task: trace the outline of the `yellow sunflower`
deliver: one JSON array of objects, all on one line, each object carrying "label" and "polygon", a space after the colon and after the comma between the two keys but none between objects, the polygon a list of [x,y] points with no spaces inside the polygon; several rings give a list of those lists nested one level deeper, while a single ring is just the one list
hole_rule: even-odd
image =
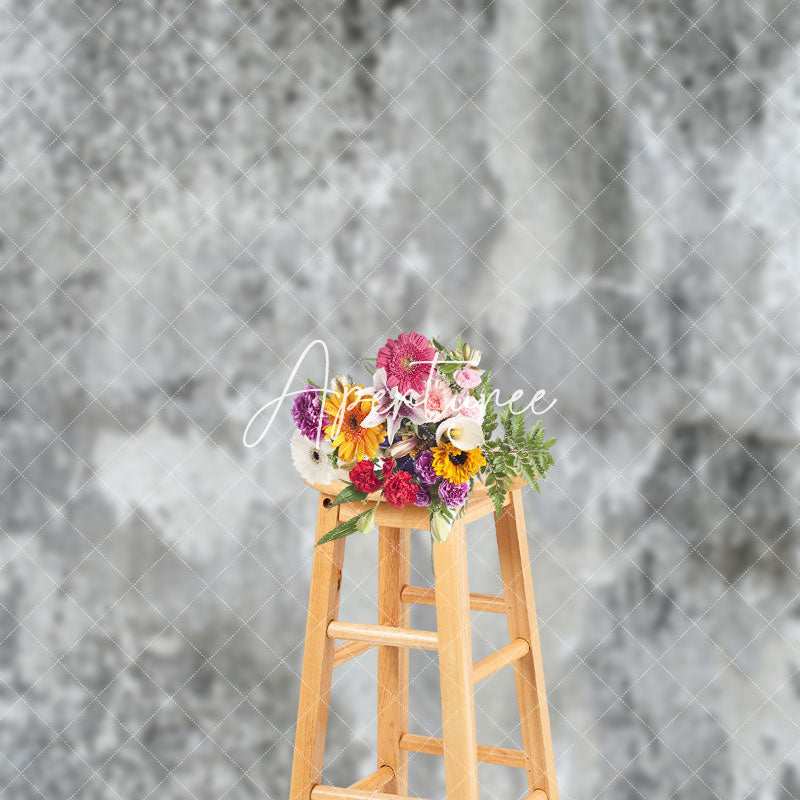
[{"label": "yellow sunflower", "polygon": [[453,483],[462,483],[467,481],[481,469],[486,463],[481,451],[478,447],[468,450],[462,450],[449,443],[444,443],[439,446],[432,448],[433,458],[432,466],[435,473]]},{"label": "yellow sunflower", "polygon": [[374,458],[379,444],[383,441],[385,434],[384,424],[369,428],[362,427],[361,423],[369,413],[373,406],[372,396],[360,394],[364,387],[360,385],[344,386],[342,391],[326,397],[325,410],[331,421],[325,428],[325,436],[331,440],[333,448],[338,448],[338,460],[343,463],[361,460],[365,455],[369,458]]}]

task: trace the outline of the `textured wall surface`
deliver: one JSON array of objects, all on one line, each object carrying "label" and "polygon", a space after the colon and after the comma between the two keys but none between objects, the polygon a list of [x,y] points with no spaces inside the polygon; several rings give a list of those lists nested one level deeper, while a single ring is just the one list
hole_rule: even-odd
[{"label": "textured wall surface", "polygon": [[[800,9],[793,0],[313,0],[193,0],[5,0],[0,18],[0,795],[14,800],[287,798],[316,501],[290,468],[287,415],[263,446],[245,451],[241,431],[255,409],[279,393],[292,364],[311,338],[326,339],[336,371],[357,371],[359,359],[404,328],[452,338],[461,330],[498,369],[504,390],[546,388],[559,402],[544,421],[559,438],[557,468],[541,497],[525,496],[562,798],[782,800],[800,799],[800,606],[798,506],[800,479],[799,235]],[[374,755],[374,655],[344,666],[335,678],[327,776],[344,786],[372,769]],[[374,618],[376,537],[349,541],[343,617]],[[500,675],[478,690],[480,740],[510,746],[517,740],[512,683]],[[439,724],[435,660],[413,656],[412,728],[435,733]],[[497,590],[497,565],[489,529],[473,531],[471,580],[477,592]],[[412,790],[424,798],[443,796],[442,766],[431,756],[412,759]],[[519,775],[485,767],[482,796],[504,800],[525,793]],[[503,641],[495,620],[476,619],[476,658]],[[431,580],[423,534],[415,543],[415,581]],[[420,608],[413,624],[433,625],[430,609]]]}]

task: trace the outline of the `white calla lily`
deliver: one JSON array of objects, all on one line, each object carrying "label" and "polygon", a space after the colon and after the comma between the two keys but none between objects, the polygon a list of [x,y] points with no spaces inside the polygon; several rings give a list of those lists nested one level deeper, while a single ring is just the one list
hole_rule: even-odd
[{"label": "white calla lily", "polygon": [[445,543],[452,529],[453,523],[449,521],[439,513],[435,513],[431,516],[430,525],[431,535],[436,542]]},{"label": "white calla lily", "polygon": [[456,447],[462,450],[470,450],[483,444],[484,440],[481,426],[477,421],[464,416],[458,415],[445,420],[438,425],[436,432],[436,441],[439,445],[444,437]]}]

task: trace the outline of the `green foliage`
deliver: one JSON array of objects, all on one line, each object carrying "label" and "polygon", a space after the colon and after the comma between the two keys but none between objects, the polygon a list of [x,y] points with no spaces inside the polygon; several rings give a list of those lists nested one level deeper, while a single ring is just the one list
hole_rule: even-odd
[{"label": "green foliage", "polygon": [[[448,379],[452,380],[455,372],[464,367],[464,362],[455,357],[455,351],[451,351],[434,338],[431,338],[431,343],[436,350],[439,357],[436,366],[436,371]],[[456,351],[460,351],[464,345],[461,334],[459,334],[457,342]]]},{"label": "green foliage", "polygon": [[482,425],[482,430],[485,441],[489,441],[493,435],[498,423],[498,417],[495,403],[490,401],[490,396],[493,390],[491,378],[491,370],[486,370],[479,385],[476,389],[475,394],[484,404],[485,408],[485,416]]},{"label": "green foliage", "polygon": [[338,525],[329,532],[320,538],[316,545],[324,544],[331,541],[351,534],[357,531],[359,523],[366,516],[374,513],[374,509],[370,508],[347,521]]},{"label": "green foliage", "polygon": [[[436,371],[452,381],[454,373],[463,367],[463,363],[447,363],[437,362]],[[448,355],[446,360],[454,361]]]},{"label": "green foliage", "polygon": [[[498,418],[504,437],[486,441],[482,450],[487,463],[484,472],[487,491],[493,501],[497,514],[501,513],[505,496],[508,491],[514,477],[519,476],[523,478],[539,492],[539,481],[545,479],[547,473],[554,462],[550,449],[555,442],[555,438],[545,439],[545,433],[540,420],[530,430],[526,432],[523,415],[513,413],[509,407],[505,407]],[[490,435],[498,425],[496,418],[490,425]],[[486,437],[486,419],[484,425],[484,434]],[[489,416],[487,408],[487,420]]]},{"label": "green foliage", "polygon": [[434,514],[438,514],[444,518],[451,526],[456,518],[456,516],[453,510],[448,508],[441,500],[435,491],[431,498],[431,504],[429,508],[430,515],[432,518]]},{"label": "green foliage", "polygon": [[363,501],[368,495],[367,493],[357,489],[354,484],[348,484],[335,498],[331,503],[332,507],[343,503],[357,501]]},{"label": "green foliage", "polygon": [[[319,545],[351,534],[359,530],[359,523],[366,523],[368,514],[374,516],[375,508],[373,505],[365,511],[345,522],[338,525],[322,537],[316,544]],[[343,488],[330,504],[334,506],[349,502],[364,502],[368,494],[358,490],[353,484],[349,484]]]}]

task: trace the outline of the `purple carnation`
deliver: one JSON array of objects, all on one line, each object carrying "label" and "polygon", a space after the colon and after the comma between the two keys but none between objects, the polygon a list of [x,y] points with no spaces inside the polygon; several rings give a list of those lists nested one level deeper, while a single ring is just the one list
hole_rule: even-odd
[{"label": "purple carnation", "polygon": [[329,417],[322,412],[321,395],[322,391],[309,384],[304,391],[295,396],[291,412],[292,417],[297,427],[304,436],[310,440],[315,441],[318,433],[320,419],[322,415],[322,429],[330,422]]},{"label": "purple carnation", "polygon": [[417,484],[417,496],[414,502],[415,505],[421,507],[426,507],[431,505],[431,498],[427,487]]},{"label": "purple carnation", "polygon": [[438,488],[439,496],[448,508],[457,508],[463,506],[468,498],[470,490],[470,486],[469,482],[459,483],[453,483],[447,480],[442,480]]},{"label": "purple carnation", "polygon": [[433,469],[433,454],[431,450],[424,450],[416,459],[414,467],[416,473],[420,480],[427,485],[431,485],[437,481],[438,477]]}]

